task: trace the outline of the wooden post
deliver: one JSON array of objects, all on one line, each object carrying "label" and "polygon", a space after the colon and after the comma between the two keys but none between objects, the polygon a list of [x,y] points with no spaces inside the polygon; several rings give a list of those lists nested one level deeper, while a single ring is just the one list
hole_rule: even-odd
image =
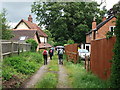
[{"label": "wooden post", "polygon": [[18,42],[18,56],[20,53],[20,44]]},{"label": "wooden post", "polygon": [[85,55],[85,70],[86,68],[86,63],[87,59]]},{"label": "wooden post", "polygon": [[0,39],[0,59],[1,63],[3,59],[2,52],[2,41]]},{"label": "wooden post", "polygon": [[13,48],[15,48],[13,46],[14,44],[12,40],[11,42],[11,55],[13,55],[13,50],[14,52]]}]

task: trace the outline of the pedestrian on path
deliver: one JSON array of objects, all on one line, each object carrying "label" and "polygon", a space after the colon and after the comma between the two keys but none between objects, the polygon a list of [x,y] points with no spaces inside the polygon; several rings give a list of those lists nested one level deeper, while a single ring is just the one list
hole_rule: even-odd
[{"label": "pedestrian on path", "polygon": [[59,49],[58,52],[58,56],[59,64],[63,64],[63,49]]},{"label": "pedestrian on path", "polygon": [[49,51],[50,60],[52,60],[53,52],[53,50],[51,48]]},{"label": "pedestrian on path", "polygon": [[42,54],[43,54],[44,61],[44,65],[47,65],[47,59],[48,53],[47,49],[45,49]]}]

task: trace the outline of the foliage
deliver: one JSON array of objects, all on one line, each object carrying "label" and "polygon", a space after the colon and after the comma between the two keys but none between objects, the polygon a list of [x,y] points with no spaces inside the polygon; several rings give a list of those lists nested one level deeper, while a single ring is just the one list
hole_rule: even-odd
[{"label": "foliage", "polygon": [[74,44],[74,41],[70,39],[67,41],[67,44]]},{"label": "foliage", "polygon": [[48,43],[53,46],[54,44],[54,38],[52,37],[52,33],[48,30],[44,30],[44,31],[48,36]]},{"label": "foliage", "polygon": [[120,88],[120,15],[119,13],[117,18],[115,32],[116,38],[116,42],[114,46],[113,53],[114,51],[114,57],[113,55],[112,63],[111,76],[111,87],[114,88]]},{"label": "foliage", "polygon": [[37,42],[33,39],[30,39],[26,40],[26,43],[30,43],[31,45],[31,51],[34,52],[36,51],[38,43],[37,45]]},{"label": "foliage", "polygon": [[65,64],[64,64],[66,68],[69,78],[70,84],[71,84],[73,88],[108,88],[109,86],[109,82],[108,81],[104,81],[100,80],[97,76],[94,75],[90,72],[86,72],[86,70],[84,68],[84,63],[82,62],[79,64],[74,64],[71,62],[65,62]]},{"label": "foliage", "polygon": [[109,31],[105,34],[107,39],[111,38],[113,36],[113,32]]},{"label": "foliage", "polygon": [[23,74],[24,75],[28,75],[28,76],[35,72],[39,67],[42,62],[43,64],[42,58],[42,54],[36,53],[27,52],[20,54],[20,56],[16,56],[8,57],[3,60],[3,71],[2,69],[3,75],[2,73],[3,80],[10,80],[8,79],[12,78],[13,75]]},{"label": "foliage", "polygon": [[112,8],[107,12],[109,16],[114,15],[116,15],[120,13],[120,0],[118,3],[113,6],[113,8]]},{"label": "foliage", "polygon": [[101,18],[104,14],[106,12],[102,10],[102,11],[98,8],[98,4],[95,2],[89,2],[91,3],[83,2],[44,2],[36,1],[38,2],[34,2],[32,6],[32,13],[33,13],[37,15],[36,19],[40,22],[39,25],[44,25],[47,27],[44,27],[52,33],[52,36],[56,42],[55,45],[64,45],[70,39],[74,40],[75,43],[85,42],[85,33],[91,30],[91,24],[94,16],[95,18],[96,16],[98,24],[100,21],[101,23]]},{"label": "foliage", "polygon": [[13,37],[12,32],[10,29],[10,25],[9,27],[8,22],[6,18],[6,9],[2,9],[4,10],[0,13],[0,21],[1,19],[0,24],[0,29],[2,29],[2,39],[8,40],[12,38]]}]

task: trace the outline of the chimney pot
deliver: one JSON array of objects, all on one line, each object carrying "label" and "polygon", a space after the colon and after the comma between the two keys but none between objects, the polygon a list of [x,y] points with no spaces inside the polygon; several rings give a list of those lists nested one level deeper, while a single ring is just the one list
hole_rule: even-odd
[{"label": "chimney pot", "polygon": [[103,16],[102,21],[105,21],[106,19],[106,17],[104,17]]},{"label": "chimney pot", "polygon": [[28,21],[32,22],[32,16],[30,15],[29,14]]}]

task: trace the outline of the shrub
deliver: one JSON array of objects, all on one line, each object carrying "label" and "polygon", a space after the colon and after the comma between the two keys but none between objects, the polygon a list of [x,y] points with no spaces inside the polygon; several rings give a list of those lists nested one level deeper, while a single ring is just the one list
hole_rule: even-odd
[{"label": "shrub", "polygon": [[114,88],[120,88],[120,14],[119,14],[117,19],[115,31],[116,38],[116,42],[113,50],[114,54],[112,61],[111,75],[110,82],[111,80],[111,87]]},{"label": "shrub", "polygon": [[26,40],[26,43],[30,43],[31,45],[31,51],[34,52],[36,51],[38,43],[37,45],[37,42],[33,39],[30,39]]},{"label": "shrub", "polygon": [[33,73],[39,68],[40,64],[44,63],[42,61],[42,59],[41,54],[37,53],[29,52],[25,52],[23,53],[18,56],[14,56],[5,58],[3,61],[3,76],[2,74],[3,80],[9,80],[12,76],[13,75],[19,73],[19,74],[22,73],[20,74],[31,75]]}]

